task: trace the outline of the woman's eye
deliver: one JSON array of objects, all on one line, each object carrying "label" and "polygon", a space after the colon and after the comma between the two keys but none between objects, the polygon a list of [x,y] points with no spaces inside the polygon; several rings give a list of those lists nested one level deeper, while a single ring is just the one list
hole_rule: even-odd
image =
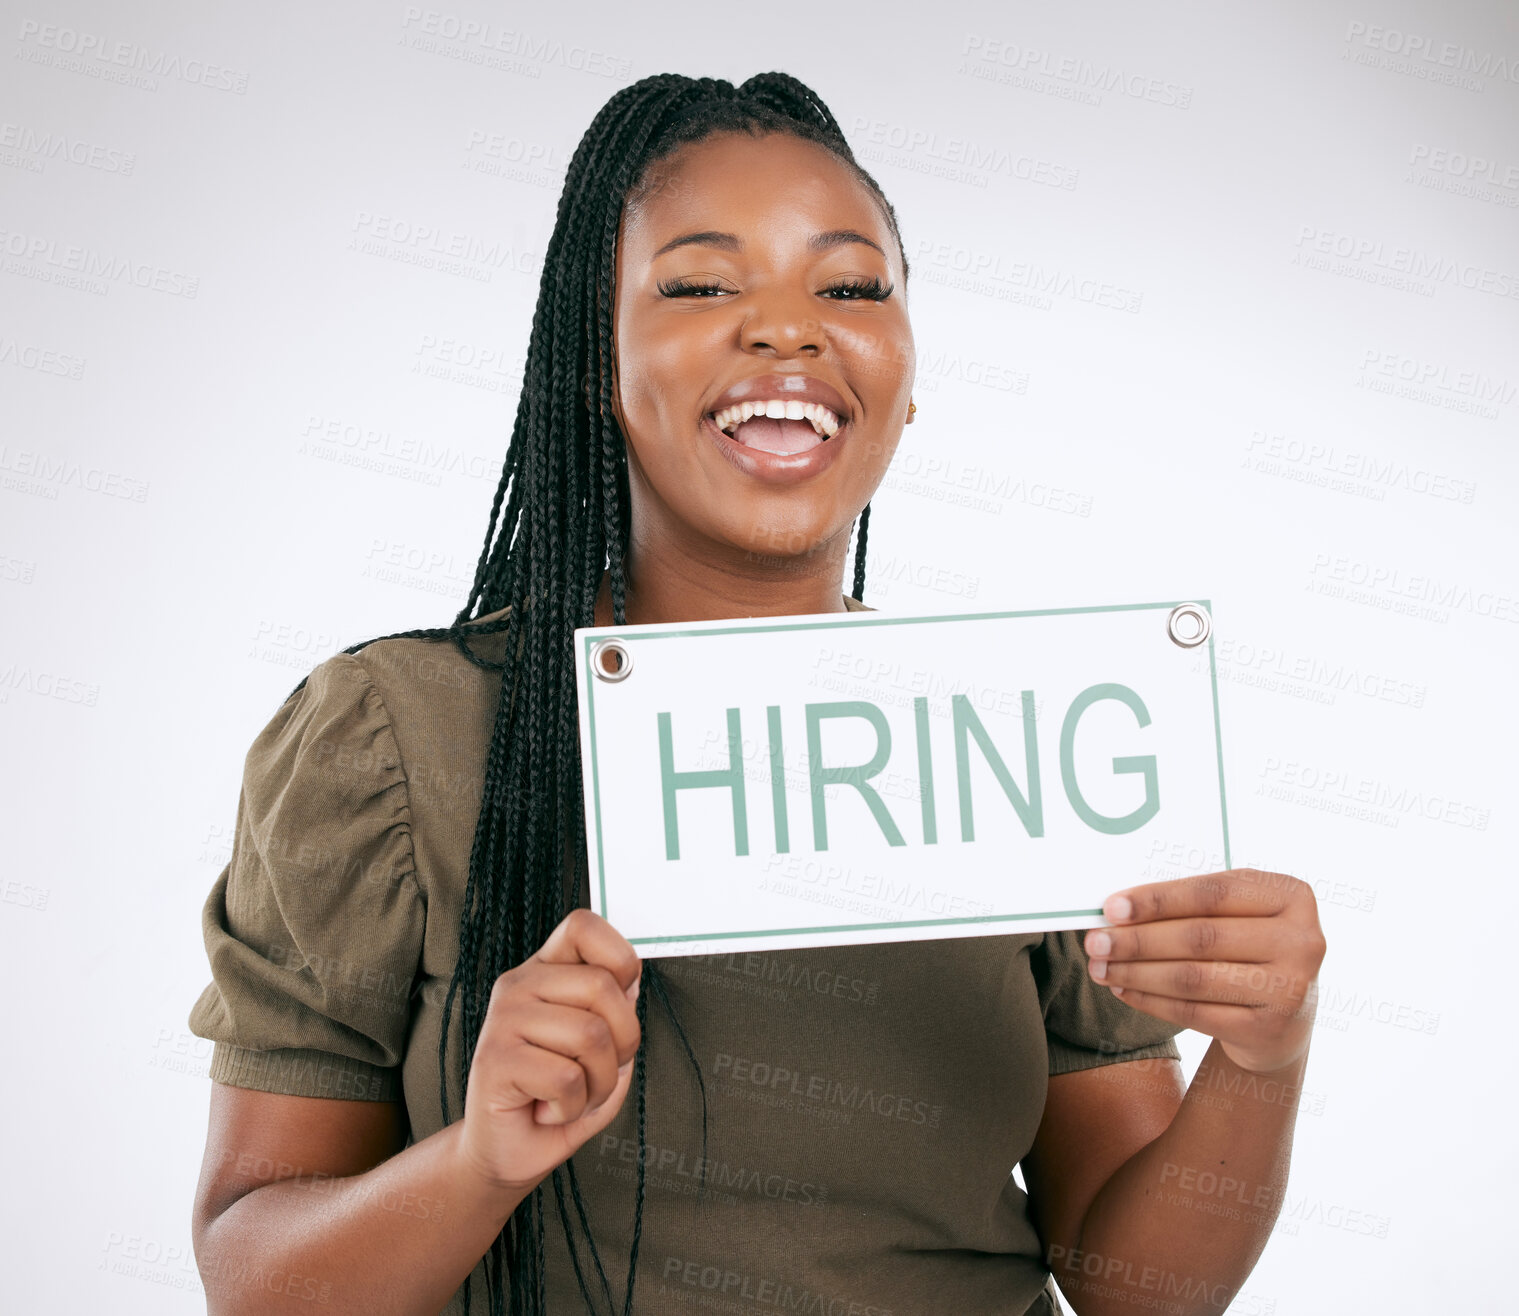
[{"label": "woman's eye", "polygon": [[660,292],[667,297],[703,296],[728,291],[722,285],[711,283],[699,283],[688,281],[676,281],[672,283],[659,285]]},{"label": "woman's eye", "polygon": [[884,283],[879,277],[866,280],[855,280],[845,281],[831,285],[825,290],[825,294],[842,294],[835,299],[842,300],[863,300],[884,301],[892,294],[895,286]]},{"label": "woman's eye", "polygon": [[[895,287],[877,278],[839,281],[824,288],[820,294],[831,299],[845,301],[869,300],[882,302],[892,295]],[[689,297],[708,298],[733,291],[720,284],[699,282],[688,280],[677,280],[657,285],[661,294],[672,298]]]}]

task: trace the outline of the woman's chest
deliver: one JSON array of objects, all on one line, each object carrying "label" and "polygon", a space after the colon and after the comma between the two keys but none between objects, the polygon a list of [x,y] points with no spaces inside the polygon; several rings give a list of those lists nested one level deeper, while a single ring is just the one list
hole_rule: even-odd
[{"label": "woman's chest", "polygon": [[[669,959],[657,962],[675,1015],[684,1030],[706,1087],[711,1173],[734,1181],[741,1165],[747,1182],[830,1199],[876,1199],[910,1181],[914,1197],[939,1193],[996,1199],[1037,1131],[1046,1092],[1047,1060],[1041,1011],[1026,952],[1040,936],[1022,935]],[[651,999],[647,1143],[657,1141],[667,1165],[701,1161],[701,1111],[697,1085],[672,1025]],[[609,1131],[603,1154],[625,1157],[636,1138],[634,1112],[625,1108]]]}]

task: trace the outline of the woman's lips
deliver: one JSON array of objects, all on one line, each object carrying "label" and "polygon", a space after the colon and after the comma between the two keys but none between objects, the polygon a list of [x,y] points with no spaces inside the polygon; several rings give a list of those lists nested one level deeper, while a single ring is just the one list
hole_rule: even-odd
[{"label": "woman's lips", "polygon": [[718,429],[709,414],[702,418],[702,428],[729,463],[745,475],[768,483],[781,484],[797,483],[821,473],[835,461],[852,428],[846,421],[830,439],[817,441],[814,445],[796,452],[776,453],[738,442]]}]

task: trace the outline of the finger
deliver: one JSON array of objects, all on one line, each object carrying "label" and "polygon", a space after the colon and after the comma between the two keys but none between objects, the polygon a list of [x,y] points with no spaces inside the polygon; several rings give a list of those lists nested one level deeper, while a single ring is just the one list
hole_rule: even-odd
[{"label": "finger", "polygon": [[1243,963],[1263,963],[1278,958],[1292,941],[1288,930],[1280,926],[1281,920],[1253,918],[1189,918],[1089,930],[1082,945],[1091,959],[1142,961],[1187,959],[1222,960]]},{"label": "finger", "polygon": [[1291,904],[1301,902],[1305,892],[1311,901],[1311,889],[1298,879],[1286,875],[1251,869],[1235,869],[1130,888],[1110,896],[1103,906],[1104,914],[1116,925],[1195,917],[1259,917],[1279,914]]},{"label": "finger", "polygon": [[1232,1004],[1257,1009],[1288,1011],[1295,1008],[1307,986],[1305,982],[1273,965],[1189,960],[1129,962],[1092,961],[1090,966],[1093,980],[1122,990],[1125,1001],[1131,988],[1176,999]]},{"label": "finger", "polygon": [[[634,1063],[629,1061],[617,1070],[617,1082],[607,1100],[599,1105],[588,1104],[578,1119],[568,1122],[565,1129],[566,1135],[577,1140],[591,1137],[614,1119],[627,1095],[631,1083]],[[540,1117],[540,1107],[535,1107],[535,1122],[544,1122]],[[541,1108],[544,1115],[550,1114],[546,1108]]]},{"label": "finger", "polygon": [[585,1100],[588,1107],[600,1106],[609,1096],[616,1084],[620,1058],[616,1052],[611,1031],[604,1019],[593,1011],[539,1001],[524,1004],[514,1018],[519,1038],[530,1045],[568,1058],[580,1065],[585,1075]]},{"label": "finger", "polygon": [[598,965],[610,971],[624,992],[630,989],[640,976],[641,960],[632,945],[603,918],[588,909],[578,909],[571,912],[550,934],[533,958],[545,963],[584,963]]},{"label": "finger", "polygon": [[514,1105],[534,1105],[534,1118],[537,1123],[564,1123],[579,1117],[586,1108],[586,1074],[581,1065],[569,1057],[525,1043],[520,1043],[510,1048],[510,1078],[508,1097],[512,1088],[523,1099]]},{"label": "finger", "polygon": [[1247,1007],[1230,1004],[1181,999],[1132,988],[1121,988],[1114,991],[1126,1004],[1140,1011],[1173,1024],[1220,1038],[1245,1036],[1258,1026],[1256,1012]]},{"label": "finger", "polygon": [[526,967],[503,988],[503,997],[507,1004],[501,1008],[516,1008],[522,994],[530,993],[532,998],[548,1003],[592,1011],[604,1020],[611,1032],[619,1063],[630,1059],[637,1049],[641,1035],[635,1002],[629,999],[609,970],[597,965],[547,963]]}]

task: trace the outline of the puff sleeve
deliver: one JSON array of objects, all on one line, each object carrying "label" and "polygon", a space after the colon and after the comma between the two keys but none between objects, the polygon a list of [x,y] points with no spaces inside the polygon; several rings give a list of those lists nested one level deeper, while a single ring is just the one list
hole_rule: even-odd
[{"label": "puff sleeve", "polygon": [[191,1032],[213,1042],[210,1077],[226,1084],[285,1094],[389,1101],[401,1099],[400,1076],[424,934],[425,908],[414,867],[407,782],[388,714],[361,661],[341,652],[318,664],[301,689],[289,696],[246,755],[232,854],[204,904],[201,922],[212,978],[188,1016]]},{"label": "puff sleeve", "polygon": [[1121,1061],[1158,1058],[1180,1059],[1174,1037],[1182,1028],[1134,1009],[1089,977],[1083,930],[1047,932],[1042,943],[1031,950],[1030,959],[1044,1016],[1049,1060],[1049,1074],[1053,1075]]}]

